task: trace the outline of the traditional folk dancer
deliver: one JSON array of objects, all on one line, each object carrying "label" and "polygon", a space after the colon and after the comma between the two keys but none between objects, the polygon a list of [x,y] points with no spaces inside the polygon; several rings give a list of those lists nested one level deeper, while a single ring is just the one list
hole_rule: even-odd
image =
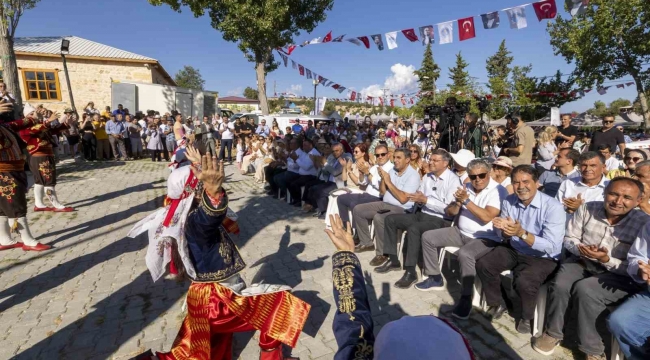
[{"label": "traditional folk dancer", "polygon": [[[22,150],[26,147],[17,132],[21,130],[33,126],[36,122],[34,118],[26,118],[14,121],[14,114],[11,103],[0,103],[0,251],[16,248],[21,248],[25,251],[38,251],[49,250],[51,246],[42,244],[33,238],[29,229],[26,217],[27,209],[27,202],[26,197],[28,182],[24,168],[25,164],[25,157]],[[22,242],[13,240],[10,233],[10,229],[20,234]]]},{"label": "traditional folk dancer", "polygon": [[217,163],[217,158],[209,155],[203,156],[201,164],[197,163],[197,151],[188,145],[186,155],[192,162],[192,166],[179,167],[171,173],[168,182],[168,197],[171,201],[170,205],[150,215],[135,225],[127,236],[133,237],[147,230],[150,242],[145,260],[155,282],[164,275],[168,264],[170,272],[189,277],[192,281],[187,294],[187,308],[188,312],[170,352],[153,354],[150,350],[136,359],[186,360],[230,360],[232,355],[232,333],[260,330],[259,344],[261,349],[260,360],[283,360],[282,343],[294,348],[309,313],[310,305],[293,296],[288,286],[266,285],[254,285],[248,288],[239,274],[246,266],[237,248],[224,226],[228,207],[228,198],[222,186],[225,177],[222,163]]},{"label": "traditional folk dancer", "polygon": [[[28,165],[35,181],[34,188],[35,205],[34,211],[73,212],[75,210],[71,207],[67,207],[59,202],[55,189],[56,183],[56,170],[53,143],[53,137],[67,129],[69,125],[61,124],[57,121],[58,117],[58,113],[53,113],[49,119],[42,121],[38,120],[38,115],[32,106],[26,105],[24,109],[25,117],[29,119],[35,119],[36,124],[30,127],[20,130],[20,136],[27,145],[27,150],[30,155]],[[47,206],[42,202],[45,194],[52,205],[52,208]]]}]

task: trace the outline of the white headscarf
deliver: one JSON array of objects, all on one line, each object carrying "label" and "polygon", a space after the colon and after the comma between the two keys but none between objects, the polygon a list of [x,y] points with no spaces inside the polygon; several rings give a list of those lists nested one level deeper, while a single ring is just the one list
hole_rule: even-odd
[{"label": "white headscarf", "polygon": [[149,244],[146,256],[146,263],[154,282],[164,275],[168,265],[171,261],[172,239],[176,241],[181,259],[189,278],[196,278],[196,272],[190,259],[184,232],[185,225],[194,197],[194,191],[189,184],[188,180],[198,182],[191,171],[191,167],[187,166],[179,168],[171,173],[167,181],[168,196],[177,206],[167,228],[163,224],[170,210],[174,207],[173,203],[151,214],[136,224],[127,235],[132,238],[146,231],[148,232]]}]

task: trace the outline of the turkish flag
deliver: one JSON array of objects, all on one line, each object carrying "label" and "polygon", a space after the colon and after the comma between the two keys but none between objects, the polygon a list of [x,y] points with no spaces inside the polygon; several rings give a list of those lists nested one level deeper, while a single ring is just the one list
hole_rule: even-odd
[{"label": "turkish flag", "polygon": [[369,49],[370,45],[369,40],[367,36],[356,37],[361,41],[362,41],[366,48]]},{"label": "turkish flag", "polygon": [[322,43],[326,43],[332,41],[332,34],[331,34],[332,32],[331,31],[323,38]]},{"label": "turkish flag", "polygon": [[459,19],[458,21],[459,35],[460,41],[468,40],[475,37],[475,30],[473,17],[467,17],[469,18]]},{"label": "turkish flag", "polygon": [[291,54],[296,47],[296,45],[291,45],[288,47],[287,54],[290,55],[291,55]]},{"label": "turkish flag", "polygon": [[302,65],[299,65],[299,72],[301,76],[304,76],[305,73],[304,68]]},{"label": "turkish flag", "polygon": [[535,11],[537,17],[540,22],[544,19],[552,19],[556,17],[557,11],[555,0],[543,0],[545,1],[536,2],[532,4]]},{"label": "turkish flag", "polygon": [[415,42],[419,40],[417,35],[415,34],[414,29],[406,29],[402,30],[402,32],[405,37],[412,42]]}]

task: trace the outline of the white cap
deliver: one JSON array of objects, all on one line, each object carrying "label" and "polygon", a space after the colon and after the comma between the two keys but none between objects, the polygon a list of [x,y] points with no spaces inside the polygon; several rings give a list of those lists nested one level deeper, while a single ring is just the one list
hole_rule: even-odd
[{"label": "white cap", "polygon": [[28,103],[24,104],[23,113],[25,117],[36,110],[33,106]]},{"label": "white cap", "polygon": [[450,153],[451,156],[455,162],[457,164],[463,167],[467,167],[470,161],[475,159],[475,155],[470,151],[465,149],[461,149],[456,153]]}]

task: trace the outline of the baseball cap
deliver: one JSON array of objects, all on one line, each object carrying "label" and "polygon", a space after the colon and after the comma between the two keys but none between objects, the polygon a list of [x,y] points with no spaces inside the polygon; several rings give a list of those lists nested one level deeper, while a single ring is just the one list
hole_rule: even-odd
[{"label": "baseball cap", "polygon": [[507,157],[503,156],[499,156],[493,163],[493,165],[495,165],[505,167],[512,169],[513,164],[511,159]]},{"label": "baseball cap", "polygon": [[465,149],[461,149],[456,153],[452,153],[450,154],[453,159],[454,159],[455,163],[463,167],[467,167],[467,166],[471,160],[475,159],[475,155],[470,151]]}]

